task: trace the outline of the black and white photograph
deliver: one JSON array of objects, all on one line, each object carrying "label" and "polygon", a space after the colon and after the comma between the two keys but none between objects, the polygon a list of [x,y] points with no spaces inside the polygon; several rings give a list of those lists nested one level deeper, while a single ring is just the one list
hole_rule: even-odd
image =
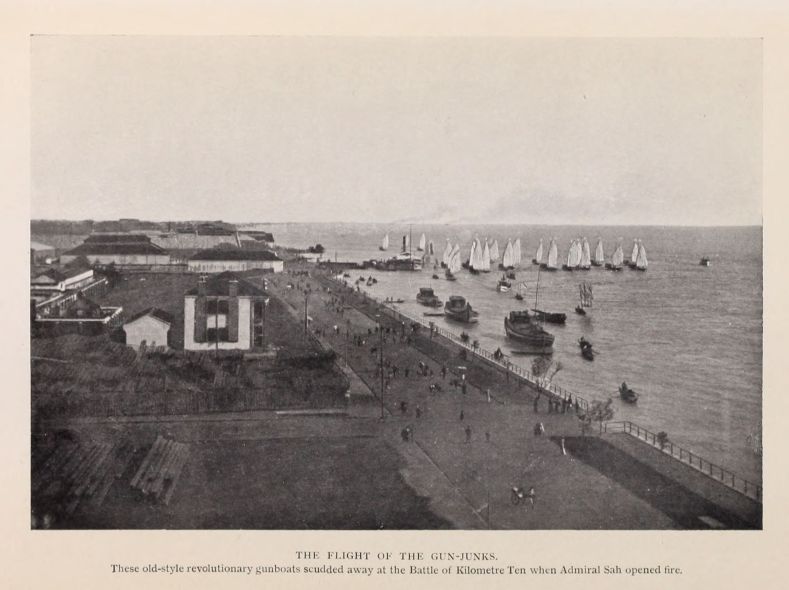
[{"label": "black and white photograph", "polygon": [[762,530],[763,218],[762,38],[628,38],[86,35],[36,34],[30,37],[30,529],[457,530]]}]

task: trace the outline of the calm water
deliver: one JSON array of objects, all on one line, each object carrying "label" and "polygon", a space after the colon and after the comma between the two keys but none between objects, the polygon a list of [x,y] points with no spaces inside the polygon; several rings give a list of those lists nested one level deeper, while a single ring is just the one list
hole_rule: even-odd
[{"label": "calm water", "polygon": [[[628,419],[655,432],[665,430],[671,440],[754,481],[761,482],[761,460],[748,436],[761,436],[762,360],[762,228],[475,226],[412,226],[414,248],[422,231],[434,242],[439,259],[447,237],[461,245],[464,261],[474,235],[498,239],[501,253],[508,237],[521,237],[524,263],[517,272],[517,281],[528,284],[523,303],[514,299],[514,292],[499,293],[494,289],[501,272],[473,276],[461,270],[455,283],[431,279],[432,265],[420,272],[372,273],[380,282],[366,290],[378,297],[404,298],[406,302],[398,306],[403,312],[420,318],[426,309],[414,301],[419,287],[431,285],[443,301],[451,294],[464,295],[479,313],[479,323],[465,330],[488,350],[517,348],[504,336],[503,319],[509,310],[534,306],[537,267],[530,263],[541,237],[546,244],[555,236],[563,260],[571,238],[586,235],[594,251],[597,236],[602,236],[609,260],[619,236],[628,260],[634,236],[644,240],[650,266],[646,274],[625,269],[617,274],[596,268],[586,272],[539,273],[539,308],[564,312],[569,317],[565,326],[545,325],[555,335],[554,358],[564,365],[554,382],[589,399],[615,398],[618,419]],[[277,224],[262,226],[272,231],[278,244],[301,247],[321,242],[330,256],[353,261],[383,257],[378,247],[385,232],[390,232],[390,256],[395,254],[408,227],[361,224]],[[581,280],[593,283],[594,305],[585,318],[574,313]],[[624,380],[641,394],[637,405],[623,404],[617,397],[617,386]],[[592,341],[598,354],[592,363],[581,358],[577,341],[582,334]],[[460,334],[464,327],[433,317],[444,328]],[[513,357],[513,361],[529,368],[532,357]],[[707,268],[698,264],[702,254],[712,258],[712,266]]]}]

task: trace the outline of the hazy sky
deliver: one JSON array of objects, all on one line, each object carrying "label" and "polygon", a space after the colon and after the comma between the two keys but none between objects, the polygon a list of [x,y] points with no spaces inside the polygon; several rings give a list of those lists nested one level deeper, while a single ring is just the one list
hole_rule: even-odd
[{"label": "hazy sky", "polygon": [[32,39],[32,217],[41,218],[223,219],[230,221],[389,221],[711,225],[761,223],[762,161],[761,40],[569,40],[485,38],[175,37],[36,37]]}]

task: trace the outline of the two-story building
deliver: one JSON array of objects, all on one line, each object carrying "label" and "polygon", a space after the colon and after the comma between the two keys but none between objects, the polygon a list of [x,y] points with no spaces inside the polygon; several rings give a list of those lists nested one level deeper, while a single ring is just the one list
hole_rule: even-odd
[{"label": "two-story building", "polygon": [[225,272],[211,277],[200,276],[196,287],[184,295],[184,349],[189,350],[252,350],[263,345],[265,315],[268,299],[266,292],[231,272]]}]

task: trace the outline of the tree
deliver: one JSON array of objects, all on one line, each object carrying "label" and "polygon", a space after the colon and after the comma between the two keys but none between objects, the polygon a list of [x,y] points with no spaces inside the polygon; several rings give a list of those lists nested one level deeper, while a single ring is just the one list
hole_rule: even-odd
[{"label": "tree", "polygon": [[656,439],[659,445],[661,450],[664,450],[665,447],[668,442],[668,436],[666,432],[662,431],[657,434]]},{"label": "tree", "polygon": [[563,365],[558,361],[554,362],[549,357],[543,356],[538,356],[533,361],[531,367],[531,372],[535,379],[536,384],[542,389],[547,389],[552,382],[552,380],[559,371],[563,369]]},{"label": "tree", "polygon": [[582,432],[585,436],[588,427],[593,422],[598,422],[600,434],[602,434],[603,423],[610,420],[614,417],[615,411],[612,398],[608,398],[605,402],[598,400],[593,401],[584,415],[580,417],[582,424]]}]

